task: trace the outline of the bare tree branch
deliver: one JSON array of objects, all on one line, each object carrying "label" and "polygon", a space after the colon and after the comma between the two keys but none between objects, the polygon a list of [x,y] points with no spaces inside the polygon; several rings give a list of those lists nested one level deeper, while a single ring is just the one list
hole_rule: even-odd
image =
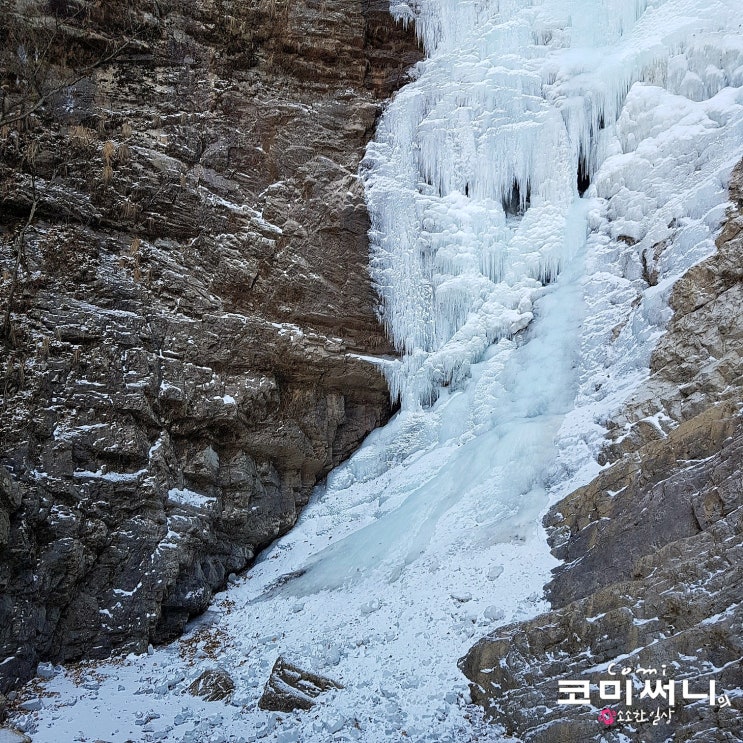
[{"label": "bare tree branch", "polygon": [[19,233],[16,239],[16,252],[15,261],[12,278],[7,300],[7,305],[4,317],[3,326],[3,336],[4,340],[9,341],[11,336],[11,316],[14,298],[19,281],[18,280],[20,266],[25,249],[25,239],[26,233],[33,222],[39,201],[38,191],[37,193],[35,175],[32,174],[32,185],[33,199],[30,211],[26,221]]},{"label": "bare tree branch", "polygon": [[[5,116],[0,119],[0,127],[10,125],[22,120],[39,110],[47,102],[50,97],[71,87],[87,77],[94,70],[112,61],[117,57],[132,43],[133,39],[127,38],[124,42],[119,45],[109,54],[97,60],[92,64],[77,71],[75,77],[62,83],[41,95],[41,96],[30,109],[11,116]],[[17,106],[22,105],[27,101],[21,101],[13,105]]]}]

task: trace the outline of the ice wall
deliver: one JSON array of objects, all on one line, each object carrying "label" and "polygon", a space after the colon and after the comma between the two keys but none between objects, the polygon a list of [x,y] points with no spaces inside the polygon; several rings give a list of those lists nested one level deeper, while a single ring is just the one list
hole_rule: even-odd
[{"label": "ice wall", "polygon": [[[404,359],[387,369],[394,396],[401,395],[404,408],[433,402],[441,386],[458,385],[492,342],[513,335],[531,323],[533,302],[576,253],[590,227],[574,204],[589,189],[606,158],[633,151],[657,126],[672,125],[692,110],[685,103],[709,100],[743,83],[740,24],[743,13],[735,0],[546,0],[420,0],[391,7],[401,22],[413,22],[429,56],[414,72],[415,80],[398,94],[381,121],[376,139],[369,147],[363,170],[372,224],[371,272],[382,299],[382,319]],[[648,230],[643,218],[686,190],[683,163],[676,172],[660,169],[659,195],[626,209],[631,239],[641,241]],[[647,173],[606,176],[587,195],[609,198],[627,186],[626,177],[645,178]],[[667,115],[648,114],[660,95]],[[735,149],[733,127],[714,143],[724,148],[727,135]],[[715,116],[696,109],[698,118]]]}]

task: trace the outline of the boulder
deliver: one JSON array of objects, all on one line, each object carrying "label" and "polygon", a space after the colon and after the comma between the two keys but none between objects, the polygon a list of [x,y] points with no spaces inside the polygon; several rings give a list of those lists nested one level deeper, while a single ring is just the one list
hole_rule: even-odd
[{"label": "boulder", "polygon": [[322,693],[332,689],[339,689],[343,687],[334,681],[303,670],[279,657],[276,661],[259,702],[259,707],[265,710],[287,712],[297,709],[302,710],[309,710],[315,703],[315,699]]},{"label": "boulder", "polygon": [[188,692],[194,696],[200,697],[208,702],[224,700],[229,700],[234,690],[235,686],[234,682],[228,673],[221,669],[210,669],[205,671],[196,679],[191,684],[188,688]]}]

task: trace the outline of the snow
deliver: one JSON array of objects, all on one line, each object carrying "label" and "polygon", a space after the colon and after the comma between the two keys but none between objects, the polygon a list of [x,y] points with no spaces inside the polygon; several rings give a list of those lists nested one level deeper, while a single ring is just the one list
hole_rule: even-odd
[{"label": "snow", "polygon": [[[79,688],[68,673],[44,682],[48,692],[59,692],[43,710],[13,721],[34,730],[35,743],[65,739],[145,740],[398,741],[437,741],[500,740],[497,728],[481,728],[456,662],[479,637],[499,626],[545,610],[541,589],[554,565],[539,520],[548,506],[597,474],[596,456],[609,418],[648,373],[649,356],[669,317],[668,297],[675,279],[714,250],[714,237],[726,210],[728,173],[743,154],[743,38],[738,0],[421,0],[392,9],[401,20],[414,21],[429,56],[386,109],[362,167],[372,224],[371,270],[383,302],[382,318],[403,358],[381,362],[402,411],[319,487],[294,530],[264,553],[254,568],[190,629],[219,640],[219,654],[211,659],[204,645],[192,658],[179,643],[115,664],[96,664],[103,679],[95,694]],[[277,655],[342,683],[308,712],[276,715],[255,706]],[[237,684],[232,704],[206,703],[181,693],[201,671],[218,664],[229,670]],[[170,497],[201,506],[209,499],[189,491],[170,491]],[[580,161],[591,180],[582,196],[577,188]],[[301,338],[300,327],[276,323],[279,333]]]},{"label": "snow", "polygon": [[111,482],[128,483],[136,482],[145,475],[147,474],[147,470],[143,469],[133,472],[126,473],[116,472],[105,472],[101,469],[95,472],[89,471],[77,471],[73,472],[73,478],[78,479],[98,479]]},{"label": "snow", "polygon": [[278,329],[280,337],[288,335],[293,341],[299,340],[305,336],[304,331],[297,325],[290,323],[280,323],[272,322],[271,325]]},{"label": "snow", "polygon": [[197,493],[188,489],[181,489],[173,488],[168,491],[168,498],[172,501],[183,505],[187,505],[198,508],[204,508],[215,503],[217,498]]},{"label": "snow", "polygon": [[0,743],[23,743],[25,737],[20,733],[7,729],[0,729]]},{"label": "snow", "polygon": [[143,586],[141,582],[131,591],[126,591],[122,589],[115,589],[117,588],[112,589],[115,595],[121,595],[130,596],[134,594],[138,590]]}]

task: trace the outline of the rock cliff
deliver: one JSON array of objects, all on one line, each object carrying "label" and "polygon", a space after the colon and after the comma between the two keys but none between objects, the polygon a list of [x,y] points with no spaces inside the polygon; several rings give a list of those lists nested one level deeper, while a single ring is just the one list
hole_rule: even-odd
[{"label": "rock cliff", "polygon": [[32,675],[38,660],[63,661],[140,650],[175,636],[234,572],[246,568],[259,550],[293,525],[313,486],[391,414],[386,384],[376,367],[362,356],[392,353],[375,316],[375,296],[366,271],[368,220],[356,171],[384,98],[403,82],[404,71],[421,56],[412,32],[394,24],[384,3],[373,0],[184,0],[4,2],[2,6],[2,117],[0,121],[0,315],[2,326],[2,413],[0,431],[0,693]]},{"label": "rock cliff", "polygon": [[[731,177],[730,196],[733,203],[717,242],[717,253],[690,270],[674,287],[671,303],[675,315],[652,357],[650,379],[632,398],[610,432],[603,458],[612,464],[593,481],[554,506],[545,520],[554,554],[563,561],[547,588],[553,611],[529,621],[504,627],[477,643],[459,665],[470,680],[474,700],[511,734],[533,742],[620,741],[662,742],[669,739],[701,742],[739,740],[742,697],[734,692],[728,706],[680,698],[683,680],[691,680],[690,691],[708,690],[713,680],[719,693],[743,687],[743,608],[740,602],[743,559],[743,417],[740,406],[743,389],[743,322],[739,310],[743,296],[743,163]],[[596,719],[598,707],[557,705],[559,680],[581,680],[593,683],[595,706],[616,706],[617,702],[598,702],[595,692],[613,660],[626,669],[637,694],[646,679],[636,668],[665,670],[677,689],[672,719],[656,725],[622,719],[607,727]],[[635,700],[633,708],[668,706],[666,700]]]}]

